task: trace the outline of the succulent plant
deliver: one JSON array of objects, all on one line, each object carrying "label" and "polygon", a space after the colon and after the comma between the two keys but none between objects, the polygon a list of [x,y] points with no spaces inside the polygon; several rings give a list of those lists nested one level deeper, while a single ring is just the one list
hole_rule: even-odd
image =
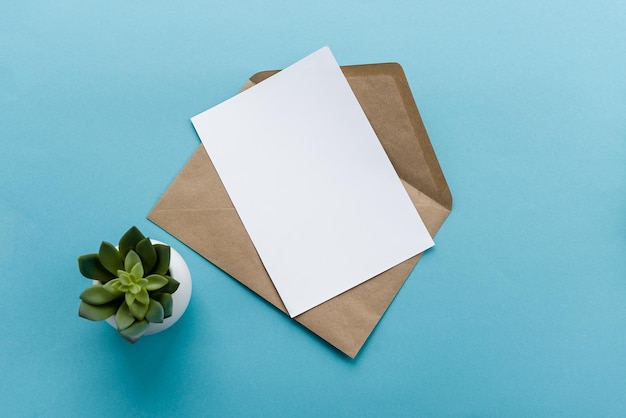
[{"label": "succulent plant", "polygon": [[104,320],[114,315],[117,328],[121,336],[132,343],[136,342],[147,330],[150,323],[160,323],[172,315],[173,305],[172,294],[178,289],[179,283],[169,275],[170,247],[162,244],[154,244],[133,225],[120,239],[117,248],[111,243],[103,241],[97,254],[87,254],[78,257],[79,269],[82,275],[96,282],[80,294],[81,303],[78,316],[95,321]]}]

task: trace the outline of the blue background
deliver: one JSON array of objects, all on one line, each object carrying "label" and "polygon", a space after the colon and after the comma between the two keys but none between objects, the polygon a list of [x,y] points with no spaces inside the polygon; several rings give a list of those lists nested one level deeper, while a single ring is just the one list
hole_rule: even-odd
[{"label": "blue background", "polygon": [[[622,1],[378,1],[250,2],[109,0],[48,2],[0,1],[0,402],[6,416],[265,416],[626,416],[626,3]],[[200,143],[188,118],[234,95],[249,76],[260,70],[283,68],[328,43],[341,65],[391,61],[401,62],[454,197],[453,211],[436,238],[437,247],[427,252],[356,359],[347,358],[273,308],[146,219],[146,215]],[[78,295],[88,283],[77,271],[76,256],[96,251],[101,240],[114,241],[133,224],[149,236],[173,244],[187,260],[195,282],[189,311],[175,327],[130,346],[105,324],[77,318]]]}]

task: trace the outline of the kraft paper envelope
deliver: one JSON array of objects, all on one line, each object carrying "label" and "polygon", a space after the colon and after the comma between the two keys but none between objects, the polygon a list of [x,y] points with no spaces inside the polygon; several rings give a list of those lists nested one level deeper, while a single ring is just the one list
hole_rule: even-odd
[{"label": "kraft paper envelope", "polygon": [[[149,219],[179,239],[207,259],[285,313],[285,308],[204,148],[201,144],[196,151],[148,215]],[[433,237],[451,212],[452,198],[415,103],[403,71],[398,63],[343,66],[343,72],[430,233]],[[328,301],[298,316],[294,319],[350,357],[355,357],[420,258],[420,254]],[[243,89],[256,85],[277,72],[267,71],[253,75]]]}]

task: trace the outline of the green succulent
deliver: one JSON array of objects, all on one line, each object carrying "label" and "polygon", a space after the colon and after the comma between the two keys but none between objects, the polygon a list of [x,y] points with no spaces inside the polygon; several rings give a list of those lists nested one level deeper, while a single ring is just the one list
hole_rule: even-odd
[{"label": "green succulent", "polygon": [[79,316],[94,321],[104,320],[114,315],[117,328],[121,336],[133,343],[143,336],[150,323],[162,323],[164,319],[172,316],[173,304],[172,294],[177,290],[179,283],[169,275],[170,247],[162,244],[154,244],[133,226],[122,236],[117,247],[105,241],[101,245],[98,254],[87,254],[78,257],[79,269],[82,275],[98,282],[83,291],[80,296]]}]

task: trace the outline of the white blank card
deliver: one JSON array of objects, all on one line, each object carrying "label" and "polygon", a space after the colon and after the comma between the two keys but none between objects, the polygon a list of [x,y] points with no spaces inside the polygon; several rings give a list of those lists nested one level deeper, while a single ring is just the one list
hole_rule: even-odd
[{"label": "white blank card", "polygon": [[434,245],[432,240],[329,48],[325,47],[246,91],[192,118],[192,122],[262,260],[267,271],[290,315],[294,317],[379,274]]}]

